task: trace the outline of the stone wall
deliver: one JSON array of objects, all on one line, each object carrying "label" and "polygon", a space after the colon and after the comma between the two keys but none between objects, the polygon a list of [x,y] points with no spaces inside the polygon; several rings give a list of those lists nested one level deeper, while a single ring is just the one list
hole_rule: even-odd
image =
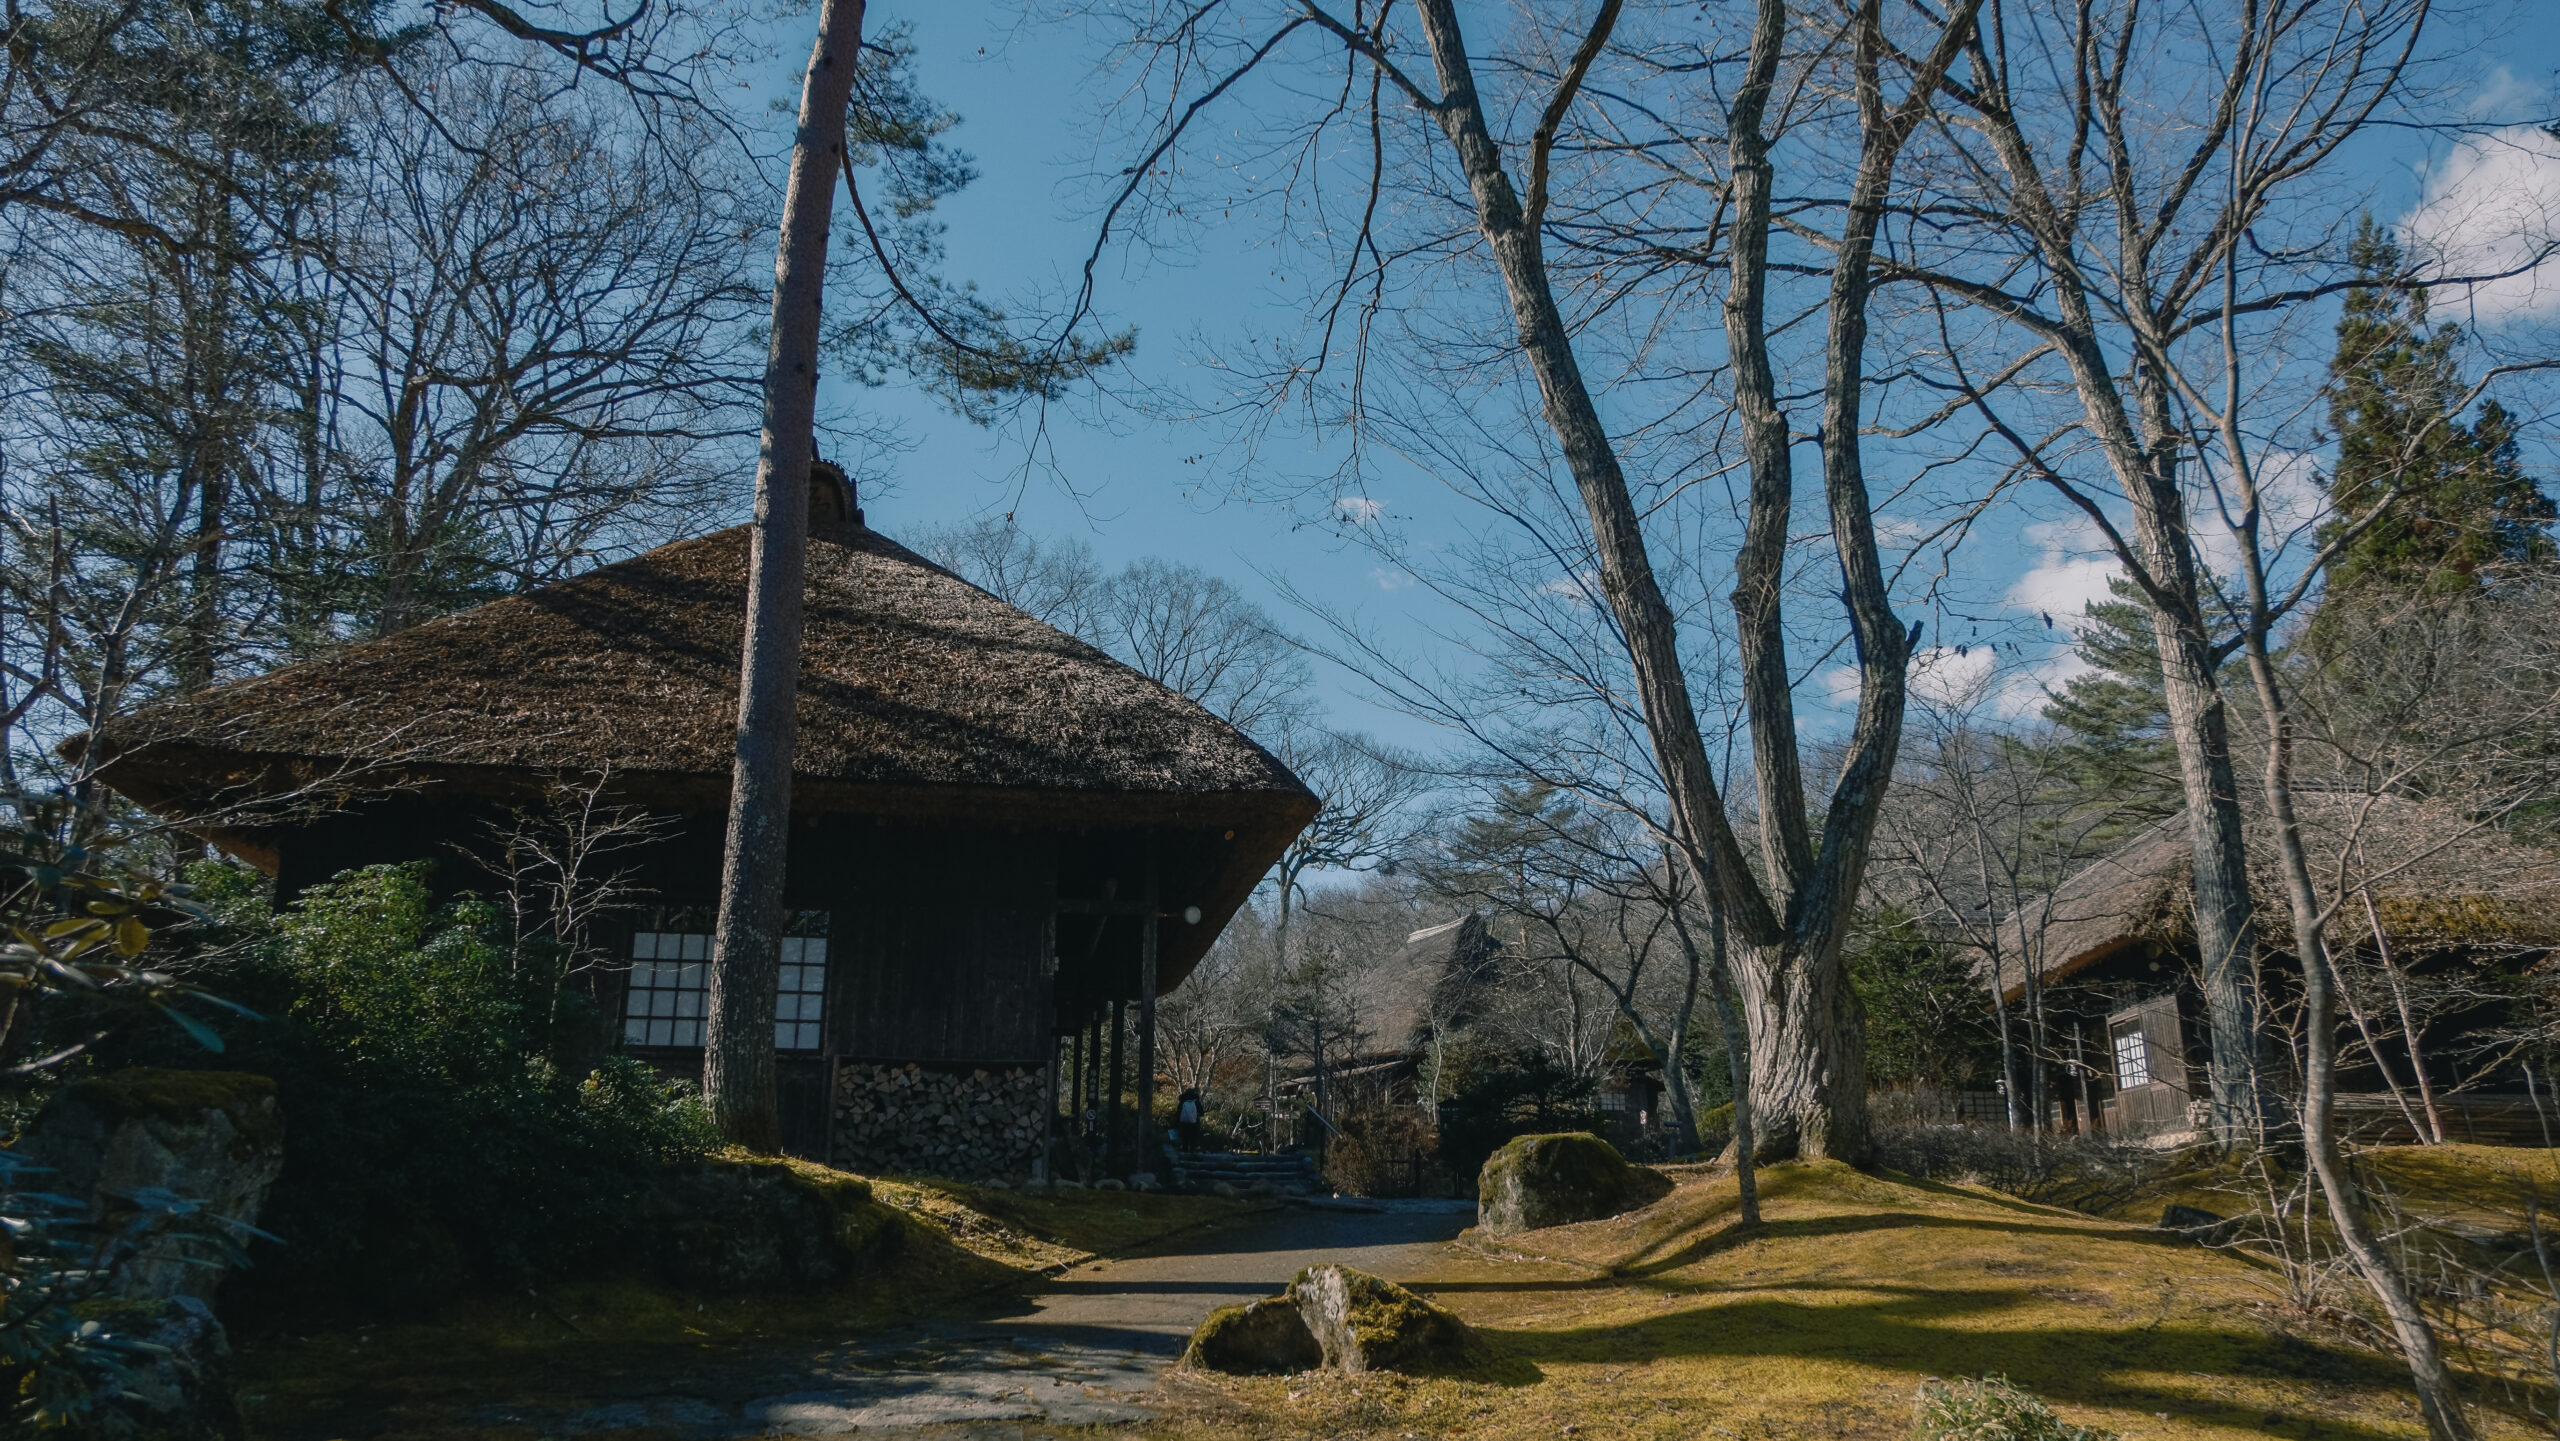
[{"label": "stone wall", "polygon": [[868,1174],[903,1173],[942,1175],[961,1179],[1018,1181],[1030,1176],[1045,1147],[1050,1096],[1045,1071],[1038,1067],[960,1072],[905,1065],[848,1062],[839,1067],[834,1098],[832,1164],[840,1169]]}]

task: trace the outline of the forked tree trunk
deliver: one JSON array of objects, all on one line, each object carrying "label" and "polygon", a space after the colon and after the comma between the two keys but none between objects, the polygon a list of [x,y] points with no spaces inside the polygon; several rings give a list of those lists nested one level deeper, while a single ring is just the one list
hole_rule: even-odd
[{"label": "forked tree trunk", "polygon": [[1862,1165],[1871,1152],[1862,1008],[1849,983],[1834,940],[1827,961],[1774,947],[1735,967],[1750,1044],[1755,1157],[1762,1161],[1789,1158],[1846,1160]]},{"label": "forked tree trunk", "polygon": [[774,1030],[794,748],[819,340],[826,253],[865,8],[864,0],[822,0],[817,37],[804,82],[779,239],[750,560],[732,791],[707,1007],[704,1083],[719,1132],[729,1142],[767,1153],[780,1149]]},{"label": "forked tree trunk", "polygon": [[1777,586],[1791,505],[1786,422],[1773,399],[1763,313],[1770,219],[1768,145],[1759,128],[1789,23],[1783,0],[1761,0],[1749,75],[1738,105],[1732,302],[1727,313],[1753,488],[1751,519],[1737,567],[1747,706],[1765,830],[1766,887],[1753,884],[1723,810],[1679,656],[1676,618],[1660,589],[1625,475],[1580,368],[1544,262],[1541,224],[1550,146],[1588,68],[1608,41],[1619,0],[1605,0],[1541,120],[1529,150],[1527,200],[1515,189],[1487,124],[1452,0],[1416,0],[1442,96],[1426,103],[1467,179],[1478,228],[1502,276],[1523,354],[1539,386],[1544,413],[1585,508],[1603,587],[1627,650],[1651,746],[1691,862],[1746,953],[1740,971],[1751,1030],[1757,1155],[1868,1158],[1863,1036],[1839,955],[1899,737],[1909,639],[1891,611],[1860,466],[1862,358],[1873,243],[1897,155],[1970,30],[1980,0],[1959,0],[1903,103],[1886,107],[1877,78],[1884,48],[1879,7],[1871,0],[1854,17],[1863,148],[1831,284],[1826,339],[1824,490],[1861,664],[1859,711],[1818,844],[1808,832]]},{"label": "forked tree trunk", "polygon": [[[2269,1100],[2260,1081],[2267,1054],[2255,993],[2257,950],[2227,722],[2176,463],[2181,437],[2157,357],[2168,352],[2153,315],[2148,276],[2135,264],[2112,273],[2125,292],[2107,310],[2134,325],[2136,363],[2129,396],[2119,353],[2102,342],[2087,272],[2080,194],[2057,198],[2012,106],[1998,64],[1978,48],[1973,106],[2008,175],[2011,214],[2041,251],[2054,312],[2050,319],[2020,310],[2001,292],[1940,276],[1932,281],[2028,325],[2068,366],[2088,426],[2134,513],[2132,537],[2108,530],[2120,558],[2143,579],[2164,681],[2170,736],[2178,758],[2191,847],[2194,909],[2212,1048],[2209,1072],[2216,1133],[2226,1147],[2254,1142],[2267,1129]],[[2149,201],[2119,191],[2114,197],[2120,216],[2146,212]],[[2094,504],[2063,477],[2046,471],[2045,477],[2084,509]]]}]

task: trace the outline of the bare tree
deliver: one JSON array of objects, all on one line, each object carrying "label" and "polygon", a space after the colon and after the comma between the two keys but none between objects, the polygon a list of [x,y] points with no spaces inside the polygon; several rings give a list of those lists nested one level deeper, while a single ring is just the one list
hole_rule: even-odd
[{"label": "bare tree", "polygon": [[995,595],[1111,653],[1116,658],[1209,709],[1243,731],[1277,737],[1306,722],[1312,713],[1305,694],[1313,679],[1296,643],[1232,583],[1189,564],[1145,556],[1107,574],[1080,540],[1034,538],[1009,519],[989,518],[966,526],[929,531],[920,539],[928,555]]},{"label": "bare tree", "polygon": [[1088,544],[1071,537],[1044,539],[1025,530],[1011,516],[983,518],[963,526],[930,529],[917,536],[918,548],[941,565],[1006,602],[1055,627],[1098,644],[1107,631],[1102,618],[1109,581]]},{"label": "bare tree", "polygon": [[1465,821],[1423,871],[1433,892],[1466,908],[1483,908],[1512,923],[1520,941],[1514,959],[1534,965],[1560,964],[1599,987],[1630,1034],[1651,1054],[1669,1100],[1680,1151],[1696,1151],[1701,1131],[1687,1072],[1697,1004],[1712,982],[1712,958],[1698,943],[1684,913],[1698,902],[1682,868],[1655,848],[1646,830],[1623,813],[1591,812],[1565,794],[1528,790],[1498,794],[1487,813]]},{"label": "bare tree", "polygon": [[[1547,247],[1565,228],[1552,208],[1560,138],[1570,117],[1608,102],[1585,87],[1620,23],[1621,5],[1604,0],[1586,21],[1550,35],[1543,18],[1525,22],[1521,45],[1501,51],[1499,75],[1523,81],[1520,123],[1503,139],[1452,3],[1418,0],[1413,9],[1427,81],[1392,5],[1337,11],[1313,3],[1213,39],[1189,9],[1148,18],[1137,49],[1173,76],[1204,75],[1190,103],[1170,102],[1128,192],[1165,187],[1183,131],[1218,95],[1304,30],[1339,48],[1346,70],[1335,110],[1287,135],[1310,153],[1327,120],[1341,115],[1365,131],[1364,202],[1345,222],[1317,316],[1317,353],[1291,362],[1275,401],[1301,394],[1343,333],[1358,376],[1373,374],[1367,348],[1394,256],[1457,257],[1500,281],[1507,326],[1449,337],[1421,371],[1503,370],[1533,386],[1545,442],[1535,461],[1571,477],[1579,513],[1573,551],[1557,557],[1605,608],[1629,670],[1661,803],[1660,829],[1732,924],[1765,1126],[1756,1138],[1762,1154],[1863,1157],[1868,1147],[1858,1025],[1838,955],[1895,751],[1910,630],[1893,613],[1862,461],[1866,324],[1877,238],[1899,157],[1972,28],[1973,0],[1888,41],[1882,6],[1870,3],[1800,36],[1780,0],[1760,5],[1748,60],[1701,59],[1732,82],[1713,121],[1678,124],[1680,164],[1723,171],[1710,188],[1716,223],[1678,262],[1721,277],[1752,492],[1735,585],[1762,841],[1759,867],[1746,863],[1709,763],[1680,650],[1683,617],[1666,598],[1647,521],[1583,364],[1588,334],[1562,306]],[[1771,236],[1809,234],[1830,280],[1822,298],[1823,487],[1860,692],[1848,760],[1820,811],[1824,833],[1817,845],[1798,757],[1784,564],[1792,502],[1791,427],[1778,397],[1770,312]],[[1790,120],[1778,73],[1793,54],[1792,90],[1834,81],[1857,140],[1834,232],[1772,215],[1773,128]],[[1412,192],[1436,217],[1415,248],[1388,248],[1377,235],[1391,127],[1381,94],[1398,94],[1435,134],[1411,162]],[[1355,443],[1382,422],[1358,382],[1343,402]],[[1720,153],[1697,139],[1719,121],[1728,145]],[[1207,63],[1215,43],[1241,57],[1230,65]],[[1462,199],[1437,178],[1453,169],[1467,188]]]},{"label": "bare tree", "polygon": [[[1921,699],[1897,774],[1894,797],[1879,823],[1876,893],[1946,930],[1982,958],[1999,1042],[2009,1128],[2044,1129],[2048,1123],[2047,1067],[2065,1061],[2049,1039],[2044,980],[2044,936],[2061,919],[2057,888],[2118,818],[2108,806],[2080,804],[2062,783],[2064,760],[2044,735],[2003,730],[1987,712],[1996,706],[1998,675],[1954,692]],[[2014,1028],[2006,993],[2010,976],[2019,978],[2021,1013]]]},{"label": "bare tree", "polygon": [[614,129],[594,108],[539,96],[534,78],[456,64],[431,77],[438,106],[430,118],[376,87],[357,115],[361,168],[346,180],[348,214],[335,220],[345,370],[334,441],[358,479],[347,496],[378,575],[362,629],[387,634],[454,606],[438,589],[485,594],[552,580],[623,535],[681,529],[713,492],[752,393],[739,348],[757,298],[743,263],[754,214],[714,166],[707,136],[690,168]]},{"label": "bare tree", "polygon": [[[2425,31],[2427,0],[2222,10],[2004,3],[1945,87],[1957,110],[1939,133],[1935,195],[1946,195],[1953,230],[1886,267],[2022,334],[2005,365],[1957,372],[1957,385],[2031,475],[2083,516],[2122,566],[2152,613],[2193,849],[2195,907],[2212,1038],[2211,1080],[2217,1133],[2237,1145],[2279,1122],[2261,1072],[2269,1057],[2252,978],[2259,947],[2250,897],[2222,666],[2245,646],[2208,578],[2192,512],[2195,378],[2224,369],[2213,338],[2226,318],[2263,328],[2350,282],[2335,236],[2347,214],[2334,189],[2351,144],[2396,103]],[[2211,88],[2196,88],[2197,71],[2151,64],[2162,53],[2196,54]],[[2041,414],[2034,400],[2048,392],[2069,398],[2065,414]],[[2301,599],[2298,591],[2269,598],[2277,619]],[[2110,499],[2131,510],[2131,528],[2119,527]],[[2105,479],[2093,480],[2078,461],[2085,450]]]}]

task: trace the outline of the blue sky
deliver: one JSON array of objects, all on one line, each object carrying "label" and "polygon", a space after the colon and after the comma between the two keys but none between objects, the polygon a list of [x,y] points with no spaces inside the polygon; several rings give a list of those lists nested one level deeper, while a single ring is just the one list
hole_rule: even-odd
[{"label": "blue sky", "polygon": [[[1186,560],[1233,580],[1298,629],[1313,628],[1276,595],[1275,580],[1356,611],[1393,641],[1423,649],[1455,615],[1426,588],[1400,583],[1366,549],[1346,542],[1316,500],[1313,511],[1242,499],[1203,463],[1227,437],[1212,424],[1171,424],[1106,404],[1074,403],[1051,412],[1043,439],[1055,469],[1030,464],[1021,432],[977,430],[910,389],[853,393],[847,386],[830,398],[896,424],[911,448],[875,463],[889,478],[864,499],[874,525],[893,535],[1010,511],[1033,533],[1081,537],[1109,564],[1148,554]],[[949,279],[974,281],[992,296],[1061,289],[1092,240],[1090,174],[1116,172],[1123,156],[1097,156],[1089,87],[1098,55],[1086,30],[1026,22],[1018,0],[957,0],[931,5],[874,3],[869,23],[910,25],[924,89],[965,118],[951,139],[976,158],[978,183],[944,204]],[[1242,221],[1187,232],[1182,252],[1112,253],[1102,266],[1099,308],[1111,326],[1135,325],[1141,337],[1130,380],[1180,385],[1195,347],[1285,325],[1301,294],[1274,283],[1275,255],[1266,221]],[[1976,531],[1965,560],[1972,592],[2021,621],[2046,611],[2067,615],[2104,588],[2107,567],[2087,554],[2080,531],[2033,502],[1996,514]],[[2560,141],[2544,147],[2530,135],[2494,153],[2378,148],[2360,178],[2387,219],[2407,213],[2422,195],[2462,186],[2463,213],[2440,223],[2458,230],[2487,196],[2546,201],[2560,215]],[[2474,19],[2478,75],[2449,75],[2450,90],[2478,114],[2546,113],[2560,42],[2544,5],[2526,5]],[[1372,495],[1386,505],[1384,520],[1421,546],[1455,533],[1462,509],[1426,477],[1390,473]],[[1433,740],[1427,726],[1362,704],[1356,680],[1329,674],[1323,684],[1337,722],[1421,746]],[[2546,330],[2560,306],[2560,277],[2485,299],[2506,327]],[[781,27],[782,57],[756,91],[789,100],[811,20],[805,15]],[[2026,624],[2020,671],[2053,675],[2050,633]],[[1259,465],[1320,469],[1323,457],[1265,450]],[[2536,435],[2537,468],[2550,475],[2548,435]]]}]

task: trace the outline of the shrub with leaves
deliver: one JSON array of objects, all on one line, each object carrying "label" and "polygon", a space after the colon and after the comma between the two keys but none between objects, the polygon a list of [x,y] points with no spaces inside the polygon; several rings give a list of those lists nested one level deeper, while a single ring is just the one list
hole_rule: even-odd
[{"label": "shrub with leaves", "polygon": [[1340,1133],[1331,1139],[1325,1153],[1324,1178],[1338,1191],[1354,1196],[1387,1197],[1416,1195],[1437,1166],[1437,1137],[1434,1122],[1414,1106],[1377,1101],[1344,1111],[1339,1122]]},{"label": "shrub with leaves", "polygon": [[661,1165],[701,1157],[716,1141],[691,1087],[670,1083],[635,1059],[606,1053],[592,1006],[559,988],[556,958],[516,943],[496,909],[470,896],[439,903],[422,864],[351,871],[275,911],[262,900],[263,881],[223,867],[189,872],[226,934],[214,975],[273,1014],[271,1023],[230,1027],[236,1065],[274,1077],[290,1137],[285,1168],[261,1223],[284,1243],[256,1250],[257,1265],[233,1291],[249,1310],[331,1296],[369,1307],[431,1303],[474,1279],[520,1279],[559,1272],[613,1250]]},{"label": "shrub with leaves", "polygon": [[2119,1441],[2115,1433],[2062,1421],[2040,1398],[1995,1374],[1969,1382],[1949,1382],[1931,1378],[1920,1383],[1915,1404],[1914,1441]]},{"label": "shrub with leaves", "polygon": [[91,816],[72,796],[0,782],[0,1062],[19,1088],[64,1065],[139,1018],[165,1017],[199,1046],[219,1052],[223,1044],[206,1017],[239,1008],[152,963],[153,919],[182,920],[198,911],[188,891],[122,862],[120,839],[110,834],[81,843],[71,837],[98,827],[80,823]]}]

